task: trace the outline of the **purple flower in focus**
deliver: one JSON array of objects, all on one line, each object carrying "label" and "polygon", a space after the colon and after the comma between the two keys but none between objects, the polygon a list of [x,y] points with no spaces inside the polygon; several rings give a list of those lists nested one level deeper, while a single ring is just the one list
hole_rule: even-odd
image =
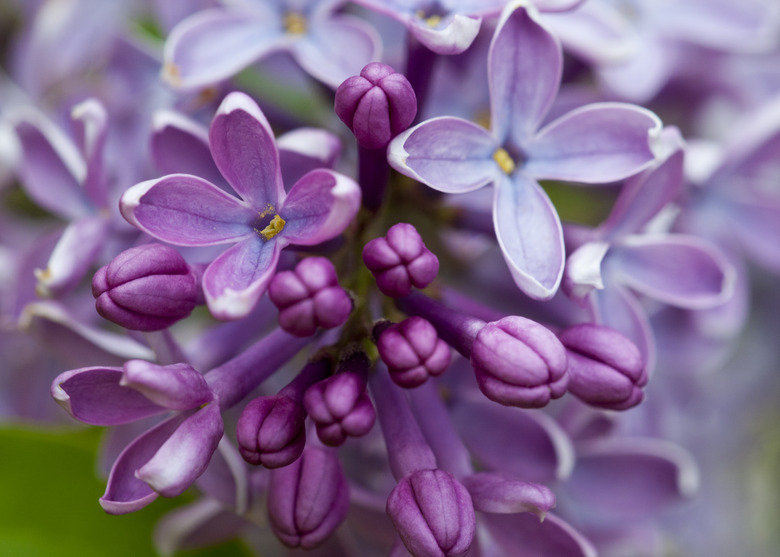
[{"label": "purple flower in focus", "polygon": [[622,179],[641,170],[654,160],[653,141],[662,124],[654,114],[640,107],[615,103],[592,104],[572,111],[539,129],[557,94],[561,79],[562,57],[559,42],[538,22],[536,12],[521,5],[512,5],[505,10],[492,41],[488,58],[488,74],[491,98],[491,132],[471,122],[451,117],[432,118],[406,131],[392,141],[388,153],[389,163],[399,171],[435,189],[449,193],[465,193],[492,183],[495,187],[493,218],[497,239],[515,281],[526,294],[536,299],[550,299],[558,288],[563,272],[564,250],[561,226],[556,210],[538,183],[538,179],[552,179],[590,183],[603,183]]},{"label": "purple flower in focus", "polygon": [[223,434],[223,424],[217,399],[204,377],[188,365],[180,364],[161,366],[140,360],[130,360],[122,367],[97,367],[77,369],[62,374],[52,383],[52,396],[75,418],[88,424],[105,426],[125,424],[174,410],[175,414],[140,436],[123,451],[112,469],[107,488],[99,502],[109,514],[122,514],[135,511],[151,503],[160,494],[169,498],[181,494],[203,473]]},{"label": "purple flower in focus", "polygon": [[174,174],[135,185],[122,195],[121,210],[127,220],[156,238],[178,245],[201,246],[238,242],[209,265],[203,274],[203,286],[207,304],[214,315],[222,319],[237,319],[248,314],[265,291],[273,275],[281,250],[289,244],[314,245],[339,235],[354,217],[360,205],[360,188],[351,179],[326,169],[313,170],[296,182],[287,195],[283,187],[278,152],[270,126],[257,105],[243,93],[231,93],[222,103],[211,125],[209,139],[214,161],[225,179],[242,198],[234,197],[206,180],[192,175]]},{"label": "purple flower in focus", "polygon": [[380,49],[379,38],[374,30],[362,20],[348,15],[335,13],[345,0],[246,0],[242,2],[223,1],[226,7],[211,9],[196,13],[180,22],[171,32],[165,44],[163,78],[176,88],[193,89],[213,84],[234,75],[248,66],[275,51],[287,49],[306,72],[335,89],[345,79],[379,56]]}]

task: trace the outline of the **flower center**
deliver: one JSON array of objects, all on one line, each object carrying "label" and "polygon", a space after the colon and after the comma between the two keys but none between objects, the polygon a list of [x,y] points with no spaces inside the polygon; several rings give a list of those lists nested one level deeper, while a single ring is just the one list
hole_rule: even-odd
[{"label": "flower center", "polygon": [[305,18],[302,14],[295,12],[288,12],[284,15],[283,22],[284,28],[287,34],[296,35],[303,35],[307,30],[307,22]]},{"label": "flower center", "polygon": [[269,240],[278,234],[282,231],[286,223],[287,222],[277,214],[273,218],[267,226],[262,230],[258,233],[263,236],[267,240]]},{"label": "flower center", "polygon": [[513,173],[516,168],[516,164],[512,158],[506,150],[502,148],[498,148],[493,154],[493,158],[499,166],[503,172],[509,175]]}]

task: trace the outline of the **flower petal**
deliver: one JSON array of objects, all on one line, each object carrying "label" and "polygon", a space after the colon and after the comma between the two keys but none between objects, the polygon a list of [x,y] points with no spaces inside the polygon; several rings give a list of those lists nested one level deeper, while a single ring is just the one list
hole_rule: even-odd
[{"label": "flower petal", "polygon": [[[216,83],[237,73],[272,50],[282,38],[278,17],[272,7],[265,7],[264,12],[256,14],[243,11],[230,11],[222,9],[205,10],[188,17],[173,28],[165,44],[163,78],[177,89],[195,89]],[[253,7],[263,8],[263,3],[255,2]]]},{"label": "flower petal", "polygon": [[597,557],[596,549],[587,539],[564,520],[550,513],[542,523],[534,516],[528,513],[517,514],[488,514],[483,517],[483,523],[486,527],[494,543],[499,546],[501,554],[512,555],[521,547],[524,555],[538,556]]},{"label": "flower petal", "polygon": [[707,309],[723,303],[731,296],[734,286],[735,272],[724,256],[711,244],[693,236],[670,234],[659,236],[628,236],[614,246],[609,255],[609,264],[621,282],[646,295],[674,306],[690,309]]},{"label": "flower petal", "polygon": [[[612,239],[629,233],[638,232],[680,193],[683,183],[683,164],[684,156],[682,140],[678,131],[672,127],[672,135],[678,139],[678,149],[660,164],[630,178],[625,182],[609,216],[600,229]],[[665,129],[663,135],[668,135]]]},{"label": "flower petal", "polygon": [[279,153],[282,176],[285,184],[294,184],[304,175],[310,171],[319,168],[326,168],[333,169],[341,153],[342,146],[338,137],[329,131],[318,128],[297,128],[278,137],[276,143]]},{"label": "flower petal", "polygon": [[55,247],[44,270],[36,269],[35,274],[38,280],[36,291],[41,297],[59,297],[75,288],[88,271],[98,255],[106,240],[108,229],[108,220],[101,216],[83,218],[72,223],[66,228]]},{"label": "flower petal", "polygon": [[498,242],[513,278],[521,290],[534,299],[546,300],[551,298],[557,290],[561,280],[564,266],[564,250],[562,229],[556,210],[544,191],[536,182],[520,173],[515,173],[514,177],[501,180],[496,188],[494,200],[494,224]]},{"label": "flower petal", "polygon": [[441,55],[452,55],[462,53],[471,46],[481,27],[481,17],[469,17],[455,13],[452,17],[446,18],[441,26],[432,27],[424,20],[414,18],[409,25],[410,32],[424,45],[430,50]]},{"label": "flower petal", "polygon": [[649,374],[655,368],[656,355],[656,349],[654,337],[646,313],[633,294],[627,291],[620,283],[609,281],[605,275],[605,288],[601,290],[595,290],[591,292],[589,301],[597,323],[611,327],[630,339],[639,349],[645,362]]},{"label": "flower petal", "polygon": [[341,233],[354,218],[360,208],[361,192],[360,187],[350,178],[326,169],[319,169],[308,173],[292,187],[278,214],[287,222],[279,236],[291,243],[301,245],[314,245],[334,237]]},{"label": "flower petal", "polygon": [[279,241],[271,240],[265,241],[257,237],[250,237],[230,248],[223,253],[208,266],[203,276],[203,287],[209,309],[216,318],[229,320],[244,317],[252,310],[266,290],[275,271],[282,246]]},{"label": "flower petal", "polygon": [[124,424],[150,416],[166,412],[166,408],[155,403],[136,390],[120,385],[123,374],[122,368],[106,367],[91,367],[68,371],[59,375],[52,383],[52,395],[74,418],[85,423],[104,426]]},{"label": "flower petal", "polygon": [[158,493],[166,497],[173,497],[181,494],[204,472],[223,435],[223,424],[218,403],[212,402],[186,417],[170,436],[155,453],[152,458],[135,472],[136,478],[145,482]]},{"label": "flower petal", "polygon": [[120,385],[137,391],[156,404],[172,410],[185,410],[194,409],[213,400],[214,397],[203,376],[189,365],[182,363],[163,366],[155,364],[142,360],[130,360],[123,365],[124,372]]},{"label": "flower petal", "polygon": [[267,208],[269,204],[274,206],[283,199],[285,194],[282,182],[278,151],[275,142],[273,132],[266,118],[256,103],[244,93],[233,92],[223,100],[212,122],[209,132],[210,146],[214,161],[224,177],[235,191],[251,206],[261,211]]},{"label": "flower petal", "polygon": [[80,141],[82,153],[86,163],[86,173],[83,190],[94,206],[99,207],[107,207],[108,203],[106,178],[103,168],[103,150],[106,138],[108,116],[105,108],[97,99],[90,98],[75,106],[71,112],[71,117],[74,123],[75,132]]},{"label": "flower petal", "polygon": [[25,113],[23,118],[14,125],[21,149],[21,156],[16,170],[27,193],[38,205],[67,220],[82,217],[94,212],[82,186],[87,174],[86,164],[73,143],[52,124],[36,113]]},{"label": "flower petal", "polygon": [[466,120],[450,117],[441,117],[428,120],[400,134],[388,146],[388,162],[396,170],[437,190],[449,193],[463,193],[477,189],[497,179],[501,172],[493,156],[499,146],[488,132],[479,126]]},{"label": "flower petal", "polygon": [[109,360],[117,360],[119,364],[128,359],[154,359],[154,352],[125,334],[118,334],[83,323],[61,303],[49,300],[27,303],[19,320],[19,326],[23,331],[34,327],[36,336],[40,336],[47,346],[52,347],[64,346],[67,354],[71,355],[80,362],[91,360],[102,362]]},{"label": "flower petal", "polygon": [[461,483],[468,489],[476,510],[484,512],[504,514],[512,514],[520,512],[531,512],[536,514],[542,521],[548,511],[555,506],[555,496],[551,490],[544,485],[515,480],[498,474],[486,472],[479,472],[461,479]]},{"label": "flower petal", "polygon": [[639,172],[654,160],[653,142],[660,133],[662,125],[657,116],[649,110],[637,106],[621,103],[594,103],[571,111],[542,129],[525,147],[526,160],[523,170],[533,177],[591,183],[605,183],[619,180]]},{"label": "flower petal", "polygon": [[131,442],[121,453],[112,466],[105,492],[100,499],[100,504],[108,514],[118,515],[134,512],[148,505],[159,496],[149,485],[136,477],[136,471],[142,466],[148,462],[190,414],[175,414],[170,418],[158,424],[145,432]]},{"label": "flower petal", "polygon": [[481,467],[489,471],[495,471],[528,481],[547,482],[567,477],[574,465],[574,449],[568,436],[553,419],[543,413],[526,411],[518,408],[498,405],[487,399],[480,392],[469,397],[456,400],[452,408],[452,418],[465,444]]},{"label": "flower petal", "polygon": [[557,39],[546,30],[536,19],[535,11],[529,11],[521,4],[513,4],[504,11],[490,46],[488,65],[491,105],[491,131],[500,144],[507,142],[514,148],[521,149],[537,129],[550,107],[557,93],[561,79],[562,63],[561,47]]},{"label": "flower petal", "polygon": [[651,516],[675,503],[690,497],[697,491],[699,482],[698,468],[692,456],[681,447],[665,440],[646,438],[614,438],[581,444],[578,448],[577,463],[571,476],[567,482],[567,496],[574,500],[591,520],[626,521],[630,522]]},{"label": "flower petal", "polygon": [[312,76],[335,89],[348,77],[359,74],[362,68],[370,62],[379,58],[381,54],[381,41],[376,31],[364,21],[348,15],[341,15],[312,22],[307,34],[293,44],[292,54],[304,70]]},{"label": "flower petal", "polygon": [[253,234],[252,225],[257,213],[238,199],[199,177],[182,174],[174,174],[137,184],[126,191],[120,201],[120,209],[126,220],[150,235],[170,243],[187,246],[202,246],[233,242]]},{"label": "flower petal", "polygon": [[197,122],[178,112],[171,110],[159,110],[153,114],[153,130],[150,138],[151,146],[150,150],[153,161],[158,170],[165,174],[183,173],[197,176],[224,189],[224,180],[212,159],[208,139],[208,130]]}]

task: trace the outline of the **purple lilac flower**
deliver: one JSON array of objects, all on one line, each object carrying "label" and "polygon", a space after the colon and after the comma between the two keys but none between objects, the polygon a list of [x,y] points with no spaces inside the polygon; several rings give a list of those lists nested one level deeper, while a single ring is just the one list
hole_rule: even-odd
[{"label": "purple lilac flower", "polygon": [[282,182],[278,153],[269,124],[255,102],[242,93],[231,93],[222,103],[211,125],[209,138],[212,155],[224,178],[242,198],[233,197],[206,180],[192,175],[175,174],[137,184],[122,195],[121,210],[127,220],[154,237],[177,245],[202,246],[238,242],[207,266],[203,276],[203,288],[209,308],[217,318],[234,319],[247,315],[265,291],[274,273],[281,249],[290,244],[314,245],[339,235],[357,213],[360,200],[360,189],[350,178],[325,169],[314,170],[302,177],[286,195]]},{"label": "purple lilac flower", "polygon": [[[243,537],[251,551],[272,555],[309,550],[313,556],[434,555],[615,557],[661,553],[668,543],[686,553],[707,552],[712,544],[680,531],[722,532],[726,549],[758,554],[755,531],[771,524],[771,513],[748,512],[738,482],[713,482],[732,461],[758,485],[772,484],[753,463],[754,440],[729,436],[771,397],[774,319],[748,321],[749,301],[770,317],[777,299],[763,273],[777,271],[779,73],[776,54],[749,55],[778,45],[775,0],[622,1],[604,0],[388,0],[192,0],[104,6],[95,0],[16,0],[0,13],[10,61],[0,78],[0,413],[12,420],[50,417],[36,395],[45,390],[82,422],[108,425],[97,468],[109,478],[101,504],[114,515],[140,510],[160,495],[191,498],[159,522],[153,538],[162,555]],[[604,100],[641,97],[671,125],[664,129],[649,109]],[[699,472],[689,451],[702,461],[700,501],[668,513],[699,491]],[[96,271],[93,281],[101,318],[84,277]],[[204,302],[223,323],[192,307]],[[39,209],[66,220],[66,233],[54,222]],[[678,129],[707,140],[682,141]]]},{"label": "purple lilac flower", "polygon": [[211,85],[234,75],[254,62],[277,50],[287,50],[309,74],[335,89],[342,81],[379,56],[380,50],[379,39],[375,31],[360,19],[336,12],[345,0],[275,0],[271,2],[247,0],[242,2],[223,2],[225,7],[206,10],[192,15],[176,25],[166,41],[163,78],[176,88],[191,89]]},{"label": "purple lilac flower", "polygon": [[488,66],[491,100],[491,132],[462,119],[446,117],[434,118],[409,129],[392,141],[388,154],[390,164],[399,171],[435,189],[449,193],[465,193],[493,183],[495,187],[493,216],[496,236],[510,270],[519,287],[532,298],[549,299],[556,292],[562,276],[564,259],[563,240],[559,218],[549,199],[538,183],[538,179],[554,179],[592,183],[616,181],[636,173],[654,160],[652,145],[660,130],[660,122],[654,114],[637,106],[610,103],[589,105],[571,112],[540,129],[540,125],[556,96],[561,78],[562,56],[559,43],[538,20],[534,10],[512,5],[504,11],[490,47]]},{"label": "purple lilac flower", "polygon": [[683,151],[677,130],[670,129],[663,133],[668,148],[664,158],[649,169],[627,181],[607,220],[596,230],[578,233],[577,246],[567,260],[565,285],[568,294],[577,299],[586,299],[595,320],[624,334],[638,346],[649,370],[653,369],[655,361],[654,341],[648,320],[638,300],[629,293],[631,289],[670,305],[690,309],[705,309],[715,307],[727,301],[732,294],[734,285],[734,270],[725,257],[715,246],[697,237],[679,234],[657,233],[642,233],[643,228],[671,201],[679,194],[683,181]]},{"label": "purple lilac flower", "polygon": [[75,419],[91,424],[104,426],[126,424],[175,411],[173,415],[144,432],[125,447],[114,463],[101,504],[111,515],[133,512],[148,505],[160,495],[168,497],[179,495],[204,473],[223,434],[222,409],[227,409],[241,401],[249,391],[300,350],[306,341],[278,331],[260,340],[251,348],[203,376],[188,364],[180,363],[163,366],[140,360],[132,360],[119,367],[90,367],[68,371],[57,377],[52,384],[52,395]]}]

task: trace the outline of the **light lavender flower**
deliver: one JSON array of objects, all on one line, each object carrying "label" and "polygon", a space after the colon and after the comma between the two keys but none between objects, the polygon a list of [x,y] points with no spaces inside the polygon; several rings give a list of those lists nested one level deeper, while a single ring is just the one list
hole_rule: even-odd
[{"label": "light lavender flower", "polygon": [[388,154],[390,164],[399,171],[435,189],[449,193],[465,193],[490,184],[495,184],[493,217],[496,236],[510,270],[519,287],[532,298],[550,299],[558,288],[563,273],[564,251],[560,221],[554,207],[538,183],[538,179],[553,179],[593,183],[616,181],[638,172],[654,160],[652,144],[660,129],[660,122],[654,114],[637,106],[610,103],[589,105],[573,111],[539,129],[557,93],[561,78],[562,56],[559,43],[539,21],[535,11],[521,4],[511,4],[504,11],[490,47],[488,66],[491,100],[491,130],[487,131],[474,123],[451,117],[433,118],[408,130],[392,141]]}]

